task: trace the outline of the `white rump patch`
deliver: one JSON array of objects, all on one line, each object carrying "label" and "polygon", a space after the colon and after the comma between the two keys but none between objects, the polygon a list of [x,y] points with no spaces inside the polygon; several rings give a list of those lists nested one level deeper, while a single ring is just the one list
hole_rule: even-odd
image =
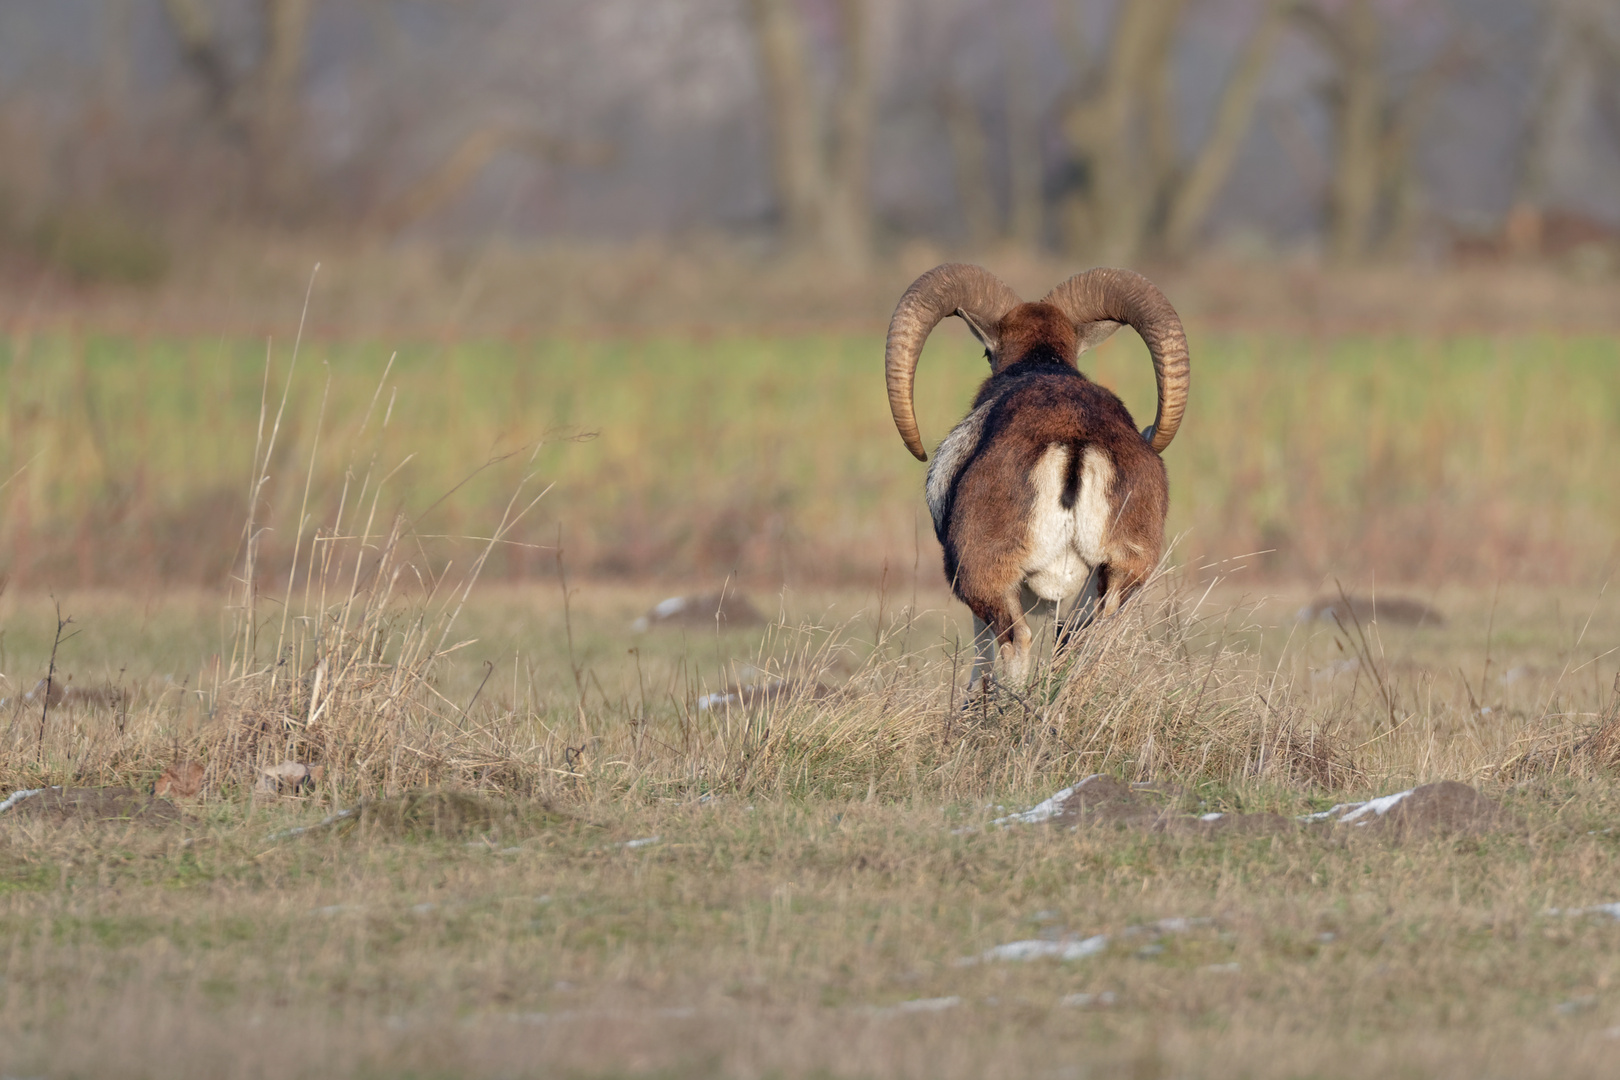
[{"label": "white rump patch", "polygon": [[1028,588],[1040,599],[1062,603],[1083,591],[1094,567],[1106,561],[1105,547],[1113,512],[1107,493],[1115,476],[1112,462],[1101,449],[1089,445],[1083,450],[1076,501],[1071,508],[1062,507],[1064,479],[1070,463],[1071,448],[1057,444],[1049,447],[1032,473],[1035,492],[1024,571]]}]

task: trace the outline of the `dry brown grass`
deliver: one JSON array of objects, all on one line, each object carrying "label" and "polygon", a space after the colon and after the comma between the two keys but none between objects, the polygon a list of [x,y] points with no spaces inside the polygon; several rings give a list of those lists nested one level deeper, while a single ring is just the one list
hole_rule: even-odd
[{"label": "dry brown grass", "polygon": [[[1447,624],[1386,627],[1351,603],[1348,623],[1294,622],[1299,597],[1245,599],[1241,573],[1212,585],[1176,571],[1042,666],[1030,687],[958,706],[967,664],[959,626],[938,589],[778,601],[765,628],[684,627],[635,637],[627,625],[658,594],[571,581],[553,552],[559,583],[547,594],[481,580],[544,486],[522,474],[475,537],[439,537],[392,512],[392,465],[374,449],[389,411],[378,404],[341,443],[336,498],[308,494],[331,440],[291,452],[268,396],[229,596],[62,597],[62,640],[53,602],[30,594],[3,598],[10,699],[0,733],[0,788],[124,786],[141,791],[177,762],[203,762],[205,787],[174,823],[77,812],[62,795],[42,814],[0,813],[0,1071],[8,1075],[877,1077],[1130,1076],[1604,1076],[1620,1011],[1620,928],[1603,912],[1569,913],[1618,900],[1616,741],[1620,621],[1604,596],[1536,588],[1423,590]],[[1507,805],[1506,826],[1480,836],[1386,839],[1350,830],[1260,836],[992,827],[992,820],[1095,771],[1155,783],[1180,810],[1301,812],[1443,776],[1475,784]],[[1096,935],[1109,944],[1074,962],[987,963],[984,950],[1016,940]],[[255,792],[262,769],[288,760],[322,766],[317,787]],[[51,653],[88,693],[24,700]],[[712,691],[769,686],[754,705],[700,704]],[[261,559],[267,527],[287,549],[282,560]],[[270,476],[301,497],[262,500]]]}]

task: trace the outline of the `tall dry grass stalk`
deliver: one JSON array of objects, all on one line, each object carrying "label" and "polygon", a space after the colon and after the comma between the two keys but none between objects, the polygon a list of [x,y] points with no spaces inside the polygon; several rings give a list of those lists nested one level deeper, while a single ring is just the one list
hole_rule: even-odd
[{"label": "tall dry grass stalk", "polygon": [[[392,416],[392,399],[377,417],[394,359],[390,358],[353,439],[356,448],[371,434],[374,442],[362,472],[351,456],[330,522],[311,522],[309,508],[319,446],[317,421],[294,535],[292,560],[275,618],[275,648],[268,657],[260,653],[271,620],[261,618],[257,509],[279,433],[286,391],[267,435],[269,368],[259,427],[229,665],[216,669],[212,711],[228,719],[205,734],[199,747],[220,781],[256,774],[283,761],[320,764],[334,792],[347,790],[362,796],[446,780],[489,782],[493,775],[516,780],[514,766],[525,759],[525,750],[469,716],[471,702],[459,708],[438,692],[436,676],[446,658],[472,642],[453,640],[458,618],[490,555],[546,493],[530,494],[535,477],[527,475],[515,487],[500,518],[467,567],[454,575],[454,561],[437,568],[408,518],[383,510],[383,493],[403,462],[380,475],[376,443]],[[296,345],[288,385],[296,366]]]}]

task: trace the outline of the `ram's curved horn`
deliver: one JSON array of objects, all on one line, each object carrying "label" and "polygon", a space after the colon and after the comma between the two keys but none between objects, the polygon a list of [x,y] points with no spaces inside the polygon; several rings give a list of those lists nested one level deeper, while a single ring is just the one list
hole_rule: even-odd
[{"label": "ram's curved horn", "polygon": [[1172,441],[1184,414],[1190,377],[1190,363],[1185,332],[1177,313],[1162,292],[1146,278],[1127,269],[1097,268],[1075,275],[1053,289],[1043,300],[1059,308],[1074,325],[1084,341],[1088,339],[1087,327],[1100,322],[1132,325],[1148,346],[1156,374],[1158,406],[1155,422],[1142,433],[1156,452],[1162,452]]},{"label": "ram's curved horn", "polygon": [[1021,300],[1011,288],[980,266],[962,263],[947,263],[926,272],[911,285],[899,301],[889,324],[885,356],[886,381],[893,420],[908,449],[920,460],[927,460],[915,415],[913,397],[915,371],[923,345],[933,328],[944,318],[953,315],[961,316],[979,340],[994,351],[997,323]]}]

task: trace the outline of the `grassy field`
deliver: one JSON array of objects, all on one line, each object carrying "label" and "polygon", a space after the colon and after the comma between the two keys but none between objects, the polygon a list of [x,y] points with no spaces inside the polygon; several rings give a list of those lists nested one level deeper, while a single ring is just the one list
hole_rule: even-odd
[{"label": "grassy field", "polygon": [[[848,336],[585,339],[406,347],[365,344],[306,343],[292,377],[290,340],[276,341],[267,378],[265,342],[53,335],[0,341],[7,406],[0,430],[1,544],[13,582],[29,588],[223,583],[245,512],[261,403],[288,401],[264,493],[267,517],[284,524],[261,541],[264,564],[287,567],[308,480],[312,520],[332,520],[347,475],[388,475],[383,510],[407,512],[421,536],[485,536],[521,475],[555,485],[486,569],[506,581],[549,575],[559,536],[575,573],[710,584],[736,573],[758,585],[871,585],[938,562],[919,493],[924,469],[904,452],[887,416],[878,337]],[[1609,473],[1620,452],[1620,348],[1613,339],[1368,337],[1325,340],[1195,333],[1193,396],[1186,428],[1168,451],[1179,561],[1195,566],[1261,551],[1258,568],[1274,578],[1490,583],[1502,579],[1596,587],[1616,563],[1620,492]],[[953,326],[925,356],[917,390],[925,439],[940,439],[968,402],[984,366]],[[1153,407],[1151,374],[1139,341],[1122,333],[1085,366],[1147,419]]]},{"label": "grassy field", "polygon": [[[1213,840],[1126,832],[995,830],[955,835],[989,815],[977,807],[918,799],[828,802],[718,800],[702,806],[591,804],[548,814],[529,804],[489,825],[267,840],[298,811],[213,808],[183,830],[7,826],[0,914],[7,941],[0,1067],[16,1076],[1126,1077],[1605,1076],[1613,1066],[1620,926],[1611,916],[1549,913],[1614,899],[1619,846],[1609,827],[1618,806],[1614,787],[1547,782],[1513,794],[1527,827],[1504,835],[1403,846],[1310,837]],[[1110,934],[1108,947],[1084,960],[964,963],[1008,941]]]},{"label": "grassy field", "polygon": [[[1198,339],[1190,420],[1170,452],[1177,557],[1141,600],[1042,668],[1028,691],[962,710],[964,613],[943,591],[912,464],[888,424],[872,338],[561,341],[414,348],[306,342],[292,381],[281,343],[267,383],[260,345],[61,337],[10,342],[1,543],[12,583],[0,597],[0,794],[50,784],[147,789],[168,764],[203,763],[208,783],[169,824],[0,811],[0,1073],[10,1076],[1266,1077],[1606,1075],[1620,1031],[1620,921],[1590,907],[1620,901],[1620,602],[1602,583],[1615,555],[1620,493],[1604,474],[1620,443],[1620,349],[1612,340]],[[1509,813],[1485,834],[1395,840],[1346,828],[1263,836],[989,824],[1093,772],[1158,784],[1183,812],[1307,812],[1445,777],[1468,782]],[[763,625],[631,630],[654,601],[731,580],[766,614]],[[932,347],[919,383],[925,435],[942,436],[980,371],[956,337]],[[1359,595],[1418,599],[1444,613],[1444,625],[1295,619],[1336,577]],[[1145,415],[1151,379],[1138,345],[1117,343],[1091,366]],[[998,944],[1102,936],[1108,944],[1070,960],[986,960]],[[258,769],[290,759],[324,767],[312,791],[256,795]],[[701,705],[703,695],[750,686],[781,690],[766,706]],[[53,666],[64,699],[24,696]]]}]

